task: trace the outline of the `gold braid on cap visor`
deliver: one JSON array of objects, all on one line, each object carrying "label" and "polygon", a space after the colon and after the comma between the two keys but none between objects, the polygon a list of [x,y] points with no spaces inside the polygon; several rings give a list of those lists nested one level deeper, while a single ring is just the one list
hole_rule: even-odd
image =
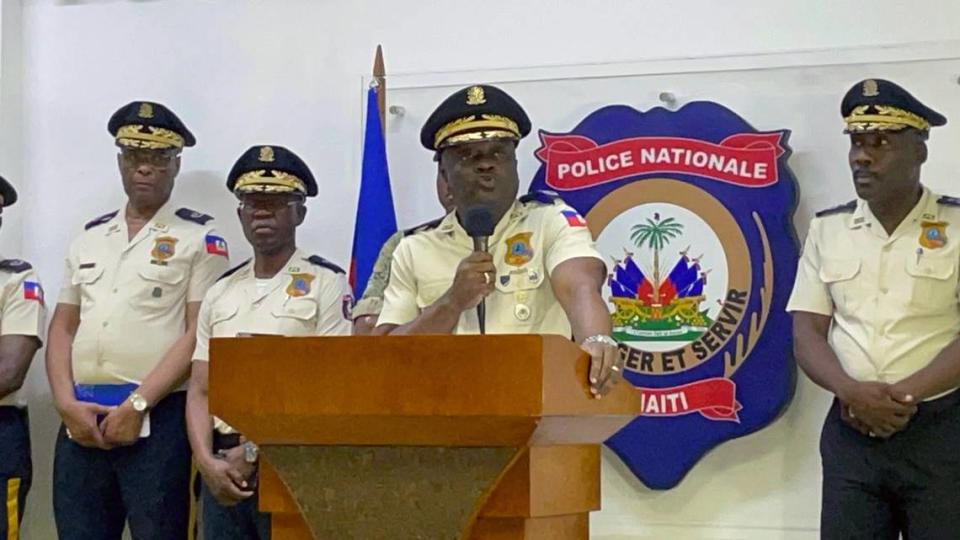
[{"label": "gold braid on cap visor", "polygon": [[183,148],[185,142],[183,137],[173,131],[163,128],[147,126],[148,133],[143,131],[144,126],[140,125],[127,125],[119,128],[116,135],[116,141],[119,145],[133,148],[160,149],[173,147],[178,148]]},{"label": "gold braid on cap visor", "polygon": [[438,129],[434,138],[434,148],[438,150],[442,147],[457,143],[496,138],[503,138],[520,139],[520,131],[516,122],[504,116],[483,114],[478,117],[473,115],[457,119]]},{"label": "gold braid on cap visor", "polygon": [[234,186],[234,193],[252,193],[256,192],[271,193],[289,193],[294,192],[307,193],[306,185],[299,177],[282,171],[271,170],[269,176],[267,170],[256,170],[245,173],[238,178]]},{"label": "gold braid on cap visor", "polygon": [[[847,132],[897,130],[911,127],[921,130],[928,130],[931,126],[929,122],[921,116],[893,106],[869,105],[855,107],[848,116],[844,118]],[[872,106],[875,112],[871,114],[867,112]]]}]

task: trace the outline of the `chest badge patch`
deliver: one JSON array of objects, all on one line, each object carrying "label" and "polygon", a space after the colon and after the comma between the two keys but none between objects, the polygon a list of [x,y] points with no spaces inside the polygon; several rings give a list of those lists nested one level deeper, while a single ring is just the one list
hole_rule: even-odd
[{"label": "chest badge patch", "polygon": [[175,252],[175,246],[179,239],[169,236],[159,236],[155,238],[155,244],[151,252],[151,263],[161,265],[166,265],[167,260],[174,256]]},{"label": "chest badge patch", "polygon": [[285,290],[290,297],[299,297],[307,295],[311,289],[311,284],[315,276],[309,273],[295,273],[291,275],[291,281]]},{"label": "chest badge patch", "polygon": [[507,251],[505,258],[506,264],[513,266],[521,266],[532,260],[534,253],[530,243],[533,232],[525,232],[517,234],[506,239]]},{"label": "chest badge patch", "polygon": [[942,248],[947,242],[947,238],[944,230],[949,223],[941,221],[921,221],[921,232],[919,240],[919,244],[923,247],[930,249]]}]

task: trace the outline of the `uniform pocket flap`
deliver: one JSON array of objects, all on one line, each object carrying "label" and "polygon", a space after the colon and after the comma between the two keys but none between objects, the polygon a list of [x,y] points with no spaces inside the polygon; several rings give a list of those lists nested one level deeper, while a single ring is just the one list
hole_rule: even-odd
[{"label": "uniform pocket flap", "polygon": [[159,282],[167,284],[174,285],[180,282],[184,279],[184,275],[181,271],[171,268],[159,266],[150,266],[139,270],[138,273],[141,277],[147,280]]},{"label": "uniform pocket flap", "polygon": [[96,281],[100,278],[104,271],[103,266],[98,268],[86,268],[75,271],[71,279],[71,283],[74,285],[86,284],[90,284]]},{"label": "uniform pocket flap", "polygon": [[304,300],[291,300],[276,308],[272,312],[273,316],[280,317],[294,318],[301,320],[310,320],[317,314],[317,304],[312,300],[302,299]]},{"label": "uniform pocket flap", "polygon": [[819,276],[822,281],[826,283],[831,283],[853,279],[859,272],[861,267],[861,263],[859,259],[837,259],[823,258]]},{"label": "uniform pocket flap", "polygon": [[920,256],[920,257],[910,256],[907,261],[906,270],[908,274],[914,277],[942,280],[948,279],[955,274],[958,261],[951,257]]}]

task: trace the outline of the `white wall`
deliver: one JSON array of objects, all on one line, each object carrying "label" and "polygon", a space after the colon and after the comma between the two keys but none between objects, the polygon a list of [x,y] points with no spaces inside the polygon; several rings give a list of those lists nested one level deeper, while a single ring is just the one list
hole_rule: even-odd
[{"label": "white wall", "polygon": [[[117,106],[135,99],[154,99],[172,106],[198,136],[198,147],[186,150],[175,199],[217,216],[237,262],[247,255],[223,180],[234,159],[250,144],[279,142],[303,155],[320,181],[322,197],[314,201],[299,243],[338,262],[348,262],[356,198],[361,133],[362,77],[368,73],[376,43],[383,43],[389,72],[411,82],[435,72],[476,70],[476,78],[493,69],[641,61],[653,58],[678,58],[960,40],[960,5],[951,0],[929,0],[919,7],[899,0],[772,2],[760,0],[663,2],[647,1],[488,0],[484,2],[369,0],[139,0],[24,0],[21,15],[16,0],[2,0],[2,49],[0,59],[0,133],[2,168],[20,188],[25,200],[5,216],[4,239],[41,270],[49,299],[56,297],[65,247],[87,219],[118,207],[122,199],[112,144],[104,125]],[[671,493],[655,493],[645,489],[611,459],[604,468],[604,510],[593,518],[593,537],[608,540],[632,538],[700,538],[815,539],[820,464],[816,453],[817,430],[827,398],[803,380],[792,409],[772,427],[756,435],[724,445],[710,455]],[[53,538],[49,480],[55,417],[37,368],[31,380],[36,477],[25,526],[28,540]],[[400,222],[410,223],[424,211],[418,204],[400,205]],[[822,179],[800,178],[801,190],[823,191]],[[394,178],[396,189],[405,190],[417,180]],[[22,34],[22,53],[9,53],[17,48],[15,35]],[[22,220],[22,229],[6,226],[12,218]],[[15,113],[22,94],[22,123]],[[391,151],[391,160],[413,159]]]}]

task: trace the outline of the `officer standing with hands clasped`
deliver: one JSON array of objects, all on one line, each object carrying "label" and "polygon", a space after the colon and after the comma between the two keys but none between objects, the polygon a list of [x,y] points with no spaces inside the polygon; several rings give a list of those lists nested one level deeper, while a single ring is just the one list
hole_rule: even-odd
[{"label": "officer standing with hands clasped", "polygon": [[539,192],[516,199],[519,186],[515,146],[530,130],[530,121],[521,106],[505,92],[488,84],[465,88],[448,97],[427,120],[421,132],[421,143],[436,156],[442,180],[452,196],[455,209],[442,220],[402,239],[394,254],[389,281],[375,334],[478,333],[516,333],[557,334],[573,338],[592,357],[589,379],[592,394],[602,398],[621,377],[623,364],[612,336],[609,311],[600,294],[607,272],[583,218],[554,194]]},{"label": "officer standing with hands clasped", "polygon": [[[270,538],[270,516],[258,512],[255,491],[258,448],[222,421],[208,414],[208,392],[209,339],[245,335],[313,336],[350,334],[352,297],[343,269],[316,255],[308,255],[296,246],[296,230],[306,217],[305,199],[317,195],[317,184],[307,165],[293,152],[281,146],[265,145],[251,148],[242,155],[229,173],[227,187],[239,200],[238,215],[246,238],[253,248],[254,257],[226,273],[208,292],[201,307],[187,405],[190,440],[204,483],[201,501],[204,540],[265,540]],[[229,362],[228,358],[213,361]]]},{"label": "officer standing with hands clasped", "polygon": [[[30,264],[20,259],[0,259],[0,342],[0,490],[5,493],[4,504],[0,504],[0,538],[19,539],[19,525],[22,518],[26,497],[31,485],[32,473],[31,450],[26,400],[20,391],[34,355],[41,345],[42,328],[45,323],[45,310],[42,286]],[[0,208],[9,207],[17,201],[17,192],[9,182],[0,176]]]},{"label": "officer standing with hands clasped", "polygon": [[207,288],[229,267],[227,245],[209,222],[214,218],[186,208],[175,209],[168,203],[180,166],[182,149],[196,144],[193,135],[173,112],[157,102],[137,101],[120,108],[107,124],[119,150],[117,161],[127,201],[123,208],[92,220],[70,246],[58,302],[49,330],[46,367],[55,403],[64,423],[56,442],[54,466],[54,514],[60,540],[120,539],[126,520],[135,539],[180,540],[188,536],[191,496],[190,484],[191,456],[184,420],[185,390],[195,339],[197,313]]},{"label": "officer standing with hands clasped", "polygon": [[920,182],[921,166],[926,162],[929,129],[947,123],[945,117],[926,106],[901,87],[887,80],[869,79],[856,84],[843,98],[841,109],[850,143],[849,158],[857,200],[818,213],[811,223],[787,309],[793,313],[796,359],[809,378],[837,396],[823,426],[820,445],[823,468],[821,535],[823,539],[955,539],[960,533],[960,394],[955,390],[960,384],[960,301],[957,294],[960,283],[960,201],[933,193]]}]

